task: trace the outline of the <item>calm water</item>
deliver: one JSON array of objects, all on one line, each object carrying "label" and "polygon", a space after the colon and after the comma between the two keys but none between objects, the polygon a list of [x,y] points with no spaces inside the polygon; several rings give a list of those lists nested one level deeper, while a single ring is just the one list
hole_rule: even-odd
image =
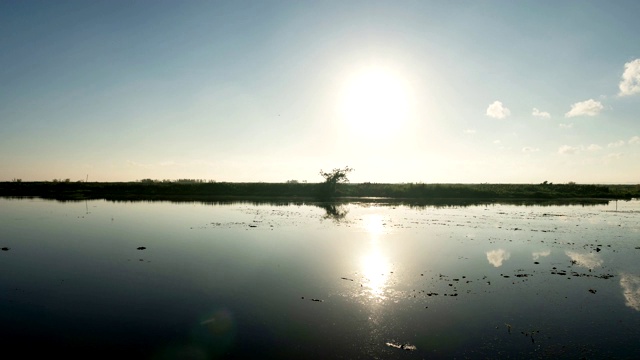
[{"label": "calm water", "polygon": [[158,202],[117,203],[98,201],[64,203],[32,199],[0,199],[0,247],[9,248],[0,252],[0,343],[2,349],[50,355],[61,353],[86,357],[108,355],[158,359],[273,358],[292,359],[361,358],[365,359],[480,358],[633,358],[640,350],[640,201],[594,206],[525,206],[503,205],[438,208],[353,203],[334,208],[304,205],[166,203]]}]

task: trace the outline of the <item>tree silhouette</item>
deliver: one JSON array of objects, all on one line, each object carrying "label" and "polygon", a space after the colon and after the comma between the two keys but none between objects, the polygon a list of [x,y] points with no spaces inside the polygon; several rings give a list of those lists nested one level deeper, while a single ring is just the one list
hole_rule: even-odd
[{"label": "tree silhouette", "polygon": [[348,183],[349,179],[347,178],[347,174],[355,170],[347,166],[343,168],[335,168],[331,171],[327,172],[320,170],[320,174],[325,180],[323,187],[322,195],[325,197],[333,197],[336,192],[336,187],[338,183]]}]

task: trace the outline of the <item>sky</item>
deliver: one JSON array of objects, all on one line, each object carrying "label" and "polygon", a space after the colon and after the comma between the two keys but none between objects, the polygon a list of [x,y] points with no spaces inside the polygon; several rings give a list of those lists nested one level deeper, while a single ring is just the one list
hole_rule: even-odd
[{"label": "sky", "polygon": [[403,183],[408,182],[437,183],[640,183],[640,1],[343,1],[0,1],[0,8],[0,181],[50,181],[54,179],[117,181],[196,179],[239,182],[323,181],[318,172],[348,166],[356,169],[348,178],[353,182]]}]

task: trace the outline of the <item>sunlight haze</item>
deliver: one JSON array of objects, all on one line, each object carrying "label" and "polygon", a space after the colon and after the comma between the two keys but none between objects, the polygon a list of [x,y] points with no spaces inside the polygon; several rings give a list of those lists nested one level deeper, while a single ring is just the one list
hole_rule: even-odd
[{"label": "sunlight haze", "polygon": [[144,179],[199,179],[240,182],[322,181],[318,171],[347,166],[356,169],[349,177],[352,182],[505,183],[577,182],[582,183],[640,183],[640,24],[640,1],[588,1],[186,1],[2,1],[0,9],[0,180],[47,181],[58,179],[101,181],[134,181]]}]

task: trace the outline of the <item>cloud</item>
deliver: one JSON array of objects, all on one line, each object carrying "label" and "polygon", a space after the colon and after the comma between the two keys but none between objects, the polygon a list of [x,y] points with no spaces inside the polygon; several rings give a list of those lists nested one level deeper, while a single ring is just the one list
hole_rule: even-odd
[{"label": "cloud", "polygon": [[599,145],[595,144],[592,144],[587,147],[587,150],[592,151],[597,151],[602,149],[603,148]]},{"label": "cloud", "polygon": [[531,152],[537,152],[541,150],[539,148],[527,147],[523,147],[522,150],[522,152],[528,153]]},{"label": "cloud", "polygon": [[585,101],[575,103],[571,106],[571,110],[564,115],[568,118],[579,116],[594,116],[598,114],[604,108],[602,104],[598,101],[592,100],[594,99],[590,99]]},{"label": "cloud", "polygon": [[474,129],[465,129],[464,132],[466,134],[472,134],[476,133],[476,130]]},{"label": "cloud", "polygon": [[611,153],[606,156],[607,159],[618,159],[622,157],[623,155],[623,153]]},{"label": "cloud", "polygon": [[539,259],[541,257],[546,257],[550,255],[551,254],[550,250],[544,250],[546,251],[537,252],[533,252],[532,255],[534,261]]},{"label": "cloud", "polygon": [[532,115],[539,118],[544,118],[546,119],[551,118],[551,117],[550,113],[541,111],[539,109],[535,108],[533,108]]},{"label": "cloud", "polygon": [[486,111],[486,115],[493,118],[499,119],[503,119],[507,117],[511,114],[510,110],[503,105],[501,101],[496,101],[490,105],[489,106]]},{"label": "cloud", "polygon": [[624,140],[621,140],[611,143],[608,144],[607,147],[612,148],[616,148],[621,147],[625,145],[625,141]]},{"label": "cloud", "polygon": [[489,251],[486,253],[488,262],[495,267],[499,267],[502,266],[503,262],[509,259],[510,257],[510,253],[502,249],[498,249],[498,250]]},{"label": "cloud", "polygon": [[602,266],[603,262],[599,255],[592,253],[580,253],[572,251],[565,251],[565,254],[570,257],[572,261],[574,261],[577,265],[585,268],[592,269]]},{"label": "cloud", "polygon": [[620,280],[620,285],[623,291],[623,295],[625,298],[625,305],[637,311],[640,311],[640,276],[623,273],[622,272]]},{"label": "cloud", "polygon": [[625,70],[624,71],[619,86],[620,91],[619,94],[621,96],[627,96],[635,94],[640,92],[640,59],[636,59],[630,62],[629,62],[624,65]]},{"label": "cloud", "polygon": [[499,140],[494,140],[493,143],[495,144],[499,144],[502,142]]},{"label": "cloud", "polygon": [[563,145],[558,149],[558,153],[564,155],[569,155],[576,154],[580,149],[579,147],[575,147],[567,145]]},{"label": "cloud", "polygon": [[573,127],[573,123],[567,124],[561,123],[559,124],[560,128],[569,129]]},{"label": "cloud", "polygon": [[634,136],[627,142],[630,144],[640,144],[640,137],[638,136]]}]

